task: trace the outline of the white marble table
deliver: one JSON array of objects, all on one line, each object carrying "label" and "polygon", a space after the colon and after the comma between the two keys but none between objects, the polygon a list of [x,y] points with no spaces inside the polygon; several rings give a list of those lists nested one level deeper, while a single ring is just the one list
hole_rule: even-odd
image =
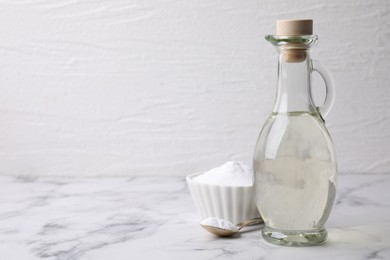
[{"label": "white marble table", "polygon": [[390,174],[355,174],[339,176],[338,199],[327,225],[329,236],[328,242],[322,246],[307,248],[296,248],[276,246],[265,242],[262,238],[258,227],[233,238],[221,239],[207,233],[198,225],[198,216],[183,177],[86,178],[82,179],[48,178],[20,178],[0,176],[0,260],[32,260],[36,259],[57,260],[75,259],[79,260],[160,259],[174,260],[209,259],[333,259],[390,259]]}]

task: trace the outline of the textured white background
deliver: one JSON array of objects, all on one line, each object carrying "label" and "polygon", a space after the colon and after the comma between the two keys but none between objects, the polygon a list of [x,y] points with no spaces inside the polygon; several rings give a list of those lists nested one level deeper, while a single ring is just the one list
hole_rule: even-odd
[{"label": "textured white background", "polygon": [[[0,173],[16,175],[110,175],[155,174],[183,175],[216,166],[230,159],[250,162],[257,137],[263,124],[273,105],[276,83],[276,51],[262,36],[274,33],[276,19],[311,18],[315,19],[315,33],[320,36],[319,46],[314,50],[313,58],[320,60],[332,71],[337,85],[337,94],[334,109],[327,118],[327,125],[336,145],[340,172],[384,172],[390,169],[390,1],[336,0],[329,1],[221,0],[186,1],[178,0],[90,1],[6,0],[0,3]],[[316,76],[317,101],[323,92],[323,84]]]}]

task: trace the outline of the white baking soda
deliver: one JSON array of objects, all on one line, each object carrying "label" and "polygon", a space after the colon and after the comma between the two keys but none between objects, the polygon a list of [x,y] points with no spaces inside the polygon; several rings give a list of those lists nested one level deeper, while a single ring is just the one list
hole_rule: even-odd
[{"label": "white baking soda", "polygon": [[221,166],[212,169],[194,178],[195,181],[202,183],[214,185],[225,186],[253,186],[253,171],[251,167],[241,162],[233,161],[229,161]]},{"label": "white baking soda", "polygon": [[239,228],[237,226],[226,220],[218,218],[206,218],[200,222],[200,224],[206,226],[210,226],[226,230],[229,230],[233,232],[238,232],[239,230]]}]

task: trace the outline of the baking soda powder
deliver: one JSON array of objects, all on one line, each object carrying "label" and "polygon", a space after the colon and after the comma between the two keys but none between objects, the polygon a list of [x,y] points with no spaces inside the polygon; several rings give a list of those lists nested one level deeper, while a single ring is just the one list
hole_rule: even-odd
[{"label": "baking soda powder", "polygon": [[202,183],[214,185],[225,186],[253,186],[253,171],[251,167],[241,162],[232,161],[228,161],[223,165],[219,167],[210,170],[194,178],[195,181]]}]

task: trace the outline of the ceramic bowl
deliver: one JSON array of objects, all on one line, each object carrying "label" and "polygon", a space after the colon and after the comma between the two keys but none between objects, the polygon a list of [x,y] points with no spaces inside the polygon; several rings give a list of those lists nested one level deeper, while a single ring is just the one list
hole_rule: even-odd
[{"label": "ceramic bowl", "polygon": [[187,176],[186,179],[188,186],[196,208],[202,219],[215,217],[216,218],[221,218],[229,221],[234,224],[237,224],[245,220],[255,218],[260,216],[255,203],[253,186],[222,186],[203,183],[196,181],[196,177],[202,173],[195,173]]}]

